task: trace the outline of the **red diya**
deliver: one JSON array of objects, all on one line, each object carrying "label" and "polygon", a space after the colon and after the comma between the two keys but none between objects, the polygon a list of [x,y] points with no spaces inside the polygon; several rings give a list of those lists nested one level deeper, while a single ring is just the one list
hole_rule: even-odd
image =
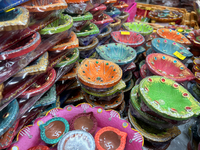
[{"label": "red diya", "polygon": [[76,34],[72,31],[69,37],[66,37],[66,38],[62,40],[52,48],[49,50],[47,51],[60,51],[68,49],[72,49],[77,47],[79,46],[79,42],[77,37]]},{"label": "red diya", "polygon": [[95,138],[95,143],[96,145],[98,150],[124,150],[125,148],[127,133],[125,132],[121,132],[119,129],[111,127],[105,127],[101,129],[96,133]]},{"label": "red diya", "polygon": [[121,11],[128,7],[130,5],[127,4],[123,1],[116,1],[118,2],[114,4],[113,7],[115,7],[121,10]]},{"label": "red diya", "polygon": [[97,16],[103,13],[104,9],[105,11],[107,7],[103,4],[99,5],[99,6],[94,8],[90,10],[90,14],[91,12],[93,16]]},{"label": "red diya", "polygon": [[127,32],[125,31],[116,31],[111,33],[112,39],[115,41],[113,42],[124,44],[131,47],[137,47],[142,45],[145,41],[144,37],[141,34],[134,32],[129,31],[128,34],[130,35],[123,35],[123,32]]},{"label": "red diya", "polygon": [[50,70],[45,74],[46,75],[36,81],[29,89],[22,93],[19,97],[21,98],[28,97],[32,97],[40,94],[45,92],[46,91],[53,85],[56,78],[56,71],[53,69]]},{"label": "red diya", "polygon": [[179,60],[168,55],[163,54],[159,53],[152,53],[146,57],[146,64],[148,69],[152,74],[166,77],[173,80],[177,82],[181,82],[193,80],[195,79],[195,77],[191,71],[180,61]]},{"label": "red diya", "polygon": [[191,31],[187,37],[188,39],[189,37],[189,39],[192,43],[194,47],[198,47],[199,49],[200,45],[200,28],[199,30],[195,30]]},{"label": "red diya", "polygon": [[200,72],[200,57],[196,58],[195,58],[193,62],[194,64],[192,69],[193,73],[198,72]]},{"label": "red diya", "polygon": [[0,55],[0,60],[10,59],[13,58],[21,56],[26,54],[32,51],[37,48],[37,47],[41,42],[41,38],[39,33],[37,32],[32,35],[21,41],[13,46],[9,49],[8,48],[5,52],[1,52]]},{"label": "red diya", "polygon": [[4,149],[8,148],[11,144],[16,134],[17,126],[18,128],[19,121],[18,121],[12,126],[14,127],[12,127],[1,136],[0,141],[0,149]]},{"label": "red diya", "polygon": [[39,146],[34,146],[34,147],[27,149],[30,150],[50,150],[50,148],[44,145],[37,145]]},{"label": "red diya", "polygon": [[97,127],[97,121],[93,114],[93,112],[88,112],[90,113],[82,113],[75,116],[74,116],[70,122],[70,130],[82,130],[88,132],[93,135],[96,131]]}]

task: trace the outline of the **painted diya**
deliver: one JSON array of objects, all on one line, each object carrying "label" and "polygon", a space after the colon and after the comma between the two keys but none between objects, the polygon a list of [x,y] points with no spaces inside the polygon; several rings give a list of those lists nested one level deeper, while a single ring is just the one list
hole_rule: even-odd
[{"label": "painted diya", "polygon": [[194,29],[189,27],[185,25],[168,25],[170,26],[165,26],[165,28],[174,30],[182,34],[186,35],[190,34],[188,33],[194,30]]},{"label": "painted diya", "polygon": [[122,12],[120,10],[114,7],[111,7],[107,9],[104,13],[110,16],[110,17],[114,18],[120,14]]},{"label": "painted diya", "polygon": [[142,23],[136,22],[132,22],[130,23],[129,21],[128,23],[124,23],[123,26],[126,30],[136,32],[142,34],[143,36],[148,35],[150,35],[153,31],[153,27],[150,26],[150,25]]},{"label": "painted diya", "polygon": [[124,11],[121,11],[120,15],[116,17],[119,18],[121,20],[121,24],[124,24],[127,20],[129,16],[129,13]]},{"label": "painted diya", "polygon": [[96,131],[97,127],[97,121],[92,112],[88,112],[90,113],[83,113],[79,114],[76,116],[74,116],[70,122],[70,130],[82,130],[88,132],[93,135]]},{"label": "painted diya", "polygon": [[94,38],[96,35],[97,34],[99,33],[99,29],[95,24],[91,23],[90,24],[81,29],[81,31],[76,33],[77,36],[79,40],[79,44],[83,46],[87,46]]},{"label": "painted diya", "polygon": [[188,39],[189,37],[189,39],[192,43],[194,47],[198,47],[199,49],[200,45],[200,30],[193,30],[195,31],[191,31],[187,37]]},{"label": "painted diya", "polygon": [[50,148],[46,146],[42,145],[38,145],[40,146],[35,146],[31,148],[27,149],[30,150],[50,150]]},{"label": "painted diya", "polygon": [[[151,76],[153,77],[148,77],[144,79],[140,82],[139,89],[139,95],[142,101],[142,102],[141,106],[144,108],[143,111],[150,113],[153,115],[157,114],[157,117],[161,116],[165,118],[177,121],[182,121],[187,120],[192,117],[194,116],[198,116],[200,112],[200,105],[192,95],[184,88],[173,80],[164,77],[158,76]],[[173,96],[170,95],[175,95]]]},{"label": "painted diya", "polygon": [[99,40],[99,44],[97,45],[101,45],[105,43],[107,39],[108,40],[110,37],[110,35],[112,31],[112,28],[108,26],[104,28],[97,37]]},{"label": "painted diya", "polygon": [[67,3],[66,3],[62,0],[49,0],[51,1],[47,0],[29,0],[29,1],[21,5],[30,11],[31,12],[41,12],[52,11],[57,10],[64,9],[68,7]]},{"label": "painted diya", "polygon": [[0,18],[0,31],[8,31],[24,29],[28,26],[29,20],[29,12],[26,8],[22,7],[16,7],[16,8],[10,11],[1,13]]},{"label": "painted diya", "polygon": [[124,93],[128,92],[133,88],[134,84],[134,82],[132,78],[131,80],[126,83],[126,88],[122,91],[124,91]]},{"label": "painted diya", "polygon": [[171,40],[160,38],[155,38],[154,40],[153,38],[151,45],[152,43],[152,48],[155,52],[160,53],[166,54],[176,58],[178,57],[174,54],[176,52],[177,54],[177,52],[181,54],[182,56],[183,54],[183,58],[188,58],[193,56],[194,55],[183,46],[182,45]]},{"label": "painted diya", "polygon": [[80,52],[80,57],[83,58],[88,58],[95,52],[95,48],[96,48],[99,42],[99,40],[95,37],[89,45],[85,46],[79,46],[78,49]]},{"label": "painted diya", "polygon": [[93,136],[89,133],[85,131],[77,130],[73,130],[75,131],[71,131],[64,135],[62,139],[59,142],[57,148],[59,150],[71,149],[72,150],[72,149],[76,150],[74,149],[83,150],[95,150],[95,142]]},{"label": "painted diya", "polygon": [[77,38],[75,33],[73,32],[71,32],[69,37],[66,36],[66,38],[62,40],[52,48],[49,50],[47,51],[62,51],[67,49],[71,49],[75,48],[79,46],[79,43],[78,38]]},{"label": "painted diya", "polygon": [[21,41],[11,47],[5,51],[0,53],[0,60],[13,59],[11,58],[19,57],[28,53],[36,49],[41,42],[41,37],[39,33],[37,32],[35,33]]},{"label": "painted diya", "polygon": [[96,48],[96,50],[100,56],[102,58],[106,60],[111,61],[119,65],[125,65],[130,63],[135,60],[136,56],[137,55],[135,50],[132,48],[123,44],[118,44],[110,43],[112,44],[103,45]]},{"label": "painted diya", "polygon": [[39,79],[30,87],[19,96],[21,98],[28,97],[32,97],[40,94],[45,92],[53,85],[56,78],[56,71],[53,69],[52,69],[48,71],[43,77]]},{"label": "painted diya", "polygon": [[170,29],[160,28],[162,29],[159,29],[158,28],[157,33],[160,37],[175,41],[176,42],[181,44],[190,45],[191,45],[191,43],[185,36],[178,32]]},{"label": "painted diya", "polygon": [[114,42],[123,44],[134,48],[140,46],[145,42],[145,38],[140,34],[135,32],[128,32],[129,35],[123,35],[123,32],[125,31],[116,31],[111,33],[112,38],[114,41]]},{"label": "painted diya", "polygon": [[59,142],[59,141],[63,136],[63,135],[69,131],[69,125],[68,121],[63,118],[59,117],[55,117],[57,118],[53,118],[47,121],[46,123],[39,126],[40,130],[40,134],[41,138],[45,143],[50,144],[54,144]]},{"label": "painted diya", "polygon": [[95,138],[95,142],[98,150],[108,149],[111,150],[124,150],[125,148],[127,133],[125,132],[123,132],[116,128],[110,127],[105,127],[101,129],[96,133]]},{"label": "painted diya", "polygon": [[115,7],[122,11],[123,10],[129,6],[128,4],[127,4],[123,1],[116,1],[118,2],[114,4],[113,7]]},{"label": "painted diya", "polygon": [[15,98],[12,102],[7,105],[4,109],[0,111],[0,136],[1,136],[12,127],[18,116],[19,111],[19,107],[18,103],[16,99]]},{"label": "painted diya", "polygon": [[193,80],[195,79],[195,77],[191,71],[180,61],[179,60],[172,57],[171,56],[159,53],[152,53],[146,57],[146,63],[148,70],[150,70],[152,74],[163,76],[173,80],[177,82],[181,82]]},{"label": "painted diya", "polygon": [[109,25],[112,29],[114,31],[118,31],[121,27],[121,20],[118,18],[114,18],[112,23],[109,24]]},{"label": "painted diya", "polygon": [[63,16],[65,15],[60,14],[60,18],[57,20],[48,25],[44,28],[40,30],[40,34],[43,35],[50,35],[62,32],[68,30],[68,34],[65,36],[69,36],[71,32],[70,28],[71,28],[73,24],[73,20],[71,16],[67,15]]},{"label": "painted diya", "polygon": [[67,94],[64,102],[64,105],[73,104],[80,103],[84,101],[84,96],[80,87],[78,87],[78,88],[70,90],[67,91],[66,89],[66,93],[70,93],[71,94]]},{"label": "painted diya", "polygon": [[100,5],[90,10],[90,14],[91,12],[93,16],[97,16],[103,13],[103,11],[105,11],[107,7],[103,4]]},{"label": "painted diya", "polygon": [[121,80],[122,76],[122,71],[120,67],[114,63],[109,61],[98,59],[86,59],[84,60],[83,60],[77,72],[78,79],[79,79],[81,83],[87,86],[92,88],[96,88],[100,89],[109,88],[115,86]]},{"label": "painted diya", "polygon": [[110,100],[109,101],[105,100],[99,100],[95,101],[92,99],[91,99],[90,95],[89,95],[85,93],[84,96],[87,102],[93,106],[99,106],[105,109],[106,110],[111,109],[115,109],[122,104],[122,103],[124,99],[124,94],[123,92],[118,94],[116,95],[118,96],[116,96]]}]

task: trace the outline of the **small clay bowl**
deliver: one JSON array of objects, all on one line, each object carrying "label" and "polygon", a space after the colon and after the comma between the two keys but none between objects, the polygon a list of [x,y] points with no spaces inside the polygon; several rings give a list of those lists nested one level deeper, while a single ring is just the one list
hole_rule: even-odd
[{"label": "small clay bowl", "polygon": [[114,18],[112,23],[109,24],[109,25],[112,29],[112,31],[118,31],[121,27],[121,20],[118,18]]},{"label": "small clay bowl", "polygon": [[121,24],[124,24],[127,20],[129,16],[129,13],[124,11],[121,11],[120,15],[116,17],[119,18],[121,20]]}]

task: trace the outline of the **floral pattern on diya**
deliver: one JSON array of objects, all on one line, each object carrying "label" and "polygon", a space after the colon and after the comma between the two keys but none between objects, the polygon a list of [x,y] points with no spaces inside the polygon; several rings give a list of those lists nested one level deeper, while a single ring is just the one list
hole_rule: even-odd
[{"label": "floral pattern on diya", "polygon": [[[140,82],[139,89],[139,94],[143,102],[152,110],[162,116],[166,118],[179,121],[186,120],[194,116],[198,116],[200,113],[200,105],[192,95],[183,87],[174,81],[170,79],[160,76],[151,76],[153,77],[148,77],[144,79]],[[157,103],[158,100],[163,100],[164,104],[162,105]],[[190,111],[188,111],[188,108],[190,108]],[[150,78],[151,80],[148,79]]]},{"label": "floral pattern on diya", "polygon": [[[191,71],[180,61],[179,60],[167,55],[158,53],[152,53],[146,57],[146,63],[147,67],[151,72],[152,73],[156,75],[164,76],[177,82],[181,82],[188,81],[195,79],[195,77]],[[164,57],[165,59],[162,58]]]},{"label": "floral pattern on diya", "polygon": [[98,59],[84,59],[81,64],[77,72],[78,80],[79,78],[80,82],[87,86],[95,88],[107,88],[112,87],[117,84],[121,80],[122,76],[122,71],[120,67],[114,63],[109,61]]},{"label": "floral pattern on diya", "polygon": [[191,45],[191,43],[185,36],[178,32],[171,29],[160,28],[162,29],[158,29],[157,32],[157,33],[160,37],[175,41],[176,42],[181,44],[190,45]]}]

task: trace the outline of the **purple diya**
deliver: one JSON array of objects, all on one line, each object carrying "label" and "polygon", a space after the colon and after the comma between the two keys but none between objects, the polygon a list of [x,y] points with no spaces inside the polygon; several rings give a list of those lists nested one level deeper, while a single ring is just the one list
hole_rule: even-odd
[{"label": "purple diya", "polygon": [[[83,103],[76,106],[70,105],[66,106],[64,109],[58,108],[53,109],[48,112],[45,117],[38,118],[35,120],[33,125],[30,125],[23,128],[18,134],[16,138],[16,142],[11,145],[8,150],[24,150],[39,145],[44,145],[48,146],[41,140],[40,139],[40,131],[39,126],[45,123],[49,120],[55,117],[61,117],[65,119],[70,122],[76,115],[83,113],[88,113],[92,112],[97,121],[98,124],[96,132],[97,132],[102,128],[109,126],[116,128],[122,132],[126,132],[127,134],[125,149],[128,150],[142,150],[143,142],[143,138],[141,134],[137,131],[131,128],[130,124],[125,120],[121,119],[120,115],[116,111],[112,110],[107,110],[107,111],[100,107],[90,107],[92,106],[86,103]],[[57,148],[52,146],[51,150],[56,150]]]},{"label": "purple diya", "polygon": [[72,119],[70,123],[70,130],[82,130],[88,132],[93,135],[96,131],[97,127],[97,121],[93,114],[93,112],[88,112],[90,113],[83,113],[79,114]]}]

